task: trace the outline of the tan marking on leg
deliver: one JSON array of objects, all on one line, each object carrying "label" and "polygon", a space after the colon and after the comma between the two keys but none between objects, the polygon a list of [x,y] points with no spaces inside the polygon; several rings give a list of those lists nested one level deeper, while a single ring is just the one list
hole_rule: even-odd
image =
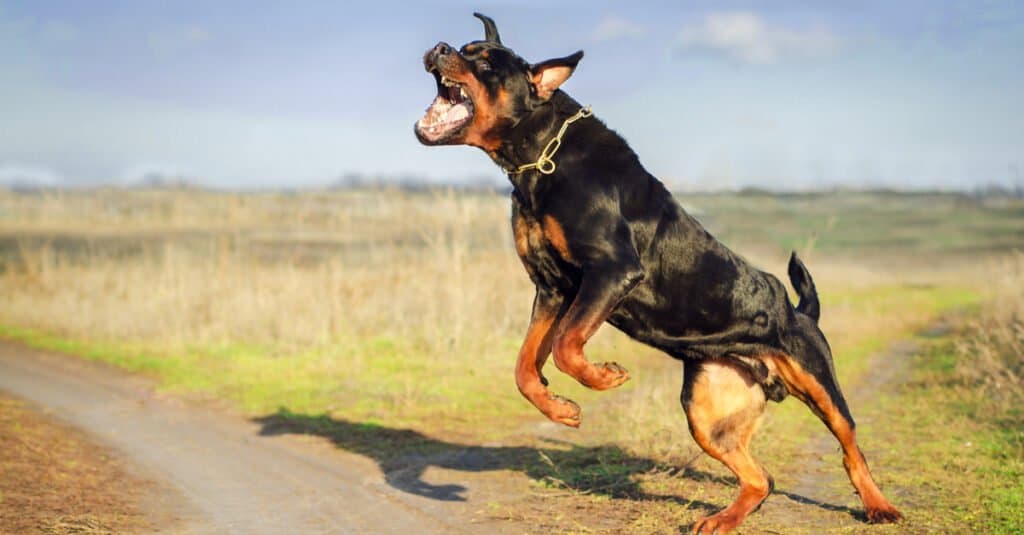
[{"label": "tan marking on leg", "polygon": [[542,232],[538,223],[532,221],[517,213],[513,216],[512,223],[515,249],[527,273],[533,281],[537,278],[536,266],[529,261],[532,252],[542,248]]},{"label": "tan marking on leg", "polygon": [[529,226],[524,217],[518,215],[513,218],[513,231],[515,248],[518,255],[521,259],[525,258],[529,252]]},{"label": "tan marking on leg", "polygon": [[542,222],[544,236],[546,239],[564,260],[571,261],[572,257],[562,225],[553,217],[549,215],[544,215]]},{"label": "tan marking on leg", "polygon": [[590,326],[583,326],[563,334],[556,340],[553,353],[556,366],[563,372],[571,376],[585,386],[595,390],[607,390],[621,385],[629,379],[629,373],[625,368],[614,362],[594,364],[587,360],[583,352],[583,346],[589,337],[587,331],[592,330]]},{"label": "tan marking on leg", "polygon": [[867,462],[856,440],[856,432],[854,427],[842,414],[832,401],[827,391],[814,376],[802,369],[799,363],[787,355],[772,355],[764,359],[771,372],[781,377],[791,392],[808,405],[817,408],[816,412],[840,443],[843,451],[843,464],[853,485],[862,499],[869,522],[876,523],[898,522],[903,517],[898,511],[884,496],[871,475]]},{"label": "tan marking on leg", "polygon": [[749,454],[748,445],[758,426],[766,404],[763,390],[744,370],[727,361],[715,360],[689,365],[701,367],[690,387],[688,400],[685,405],[690,428],[695,441],[711,456],[726,465],[739,479],[740,492],[735,501],[721,512],[695,522],[692,533],[725,533],[739,526],[748,515],[757,508],[770,493],[772,485],[770,477]]},{"label": "tan marking on leg", "polygon": [[579,427],[579,407],[572,401],[553,395],[542,382],[540,378],[540,369],[551,350],[554,331],[555,316],[551,315],[540,316],[536,315],[531,319],[531,323],[519,354],[516,369],[516,383],[521,394],[551,420],[573,427]]}]

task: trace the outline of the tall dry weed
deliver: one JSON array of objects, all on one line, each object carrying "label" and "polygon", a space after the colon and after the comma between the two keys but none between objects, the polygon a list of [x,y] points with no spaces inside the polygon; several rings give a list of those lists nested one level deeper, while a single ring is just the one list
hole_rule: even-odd
[{"label": "tall dry weed", "polygon": [[0,269],[0,320],[12,325],[29,326],[80,338],[139,342],[170,347],[230,342],[299,348],[341,342],[389,339],[416,348],[417,353],[436,360],[456,353],[466,359],[520,332],[529,309],[528,282],[511,249],[507,201],[499,196],[476,196],[446,192],[423,194],[353,192],[293,195],[233,195],[202,192],[122,192],[104,191],[32,198],[12,196],[2,199],[10,218],[0,222],[0,230],[20,237]]},{"label": "tall dry weed", "polygon": [[991,282],[994,296],[991,302],[969,326],[967,335],[960,339],[957,345],[959,374],[973,385],[982,387],[987,397],[997,408],[1020,411],[1020,405],[1024,400],[1024,253],[1017,253],[993,266]]}]

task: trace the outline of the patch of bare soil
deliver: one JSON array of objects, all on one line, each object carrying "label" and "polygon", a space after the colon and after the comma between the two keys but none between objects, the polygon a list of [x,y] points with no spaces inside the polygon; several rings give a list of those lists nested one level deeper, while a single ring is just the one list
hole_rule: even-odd
[{"label": "patch of bare soil", "polygon": [[15,534],[87,534],[149,532],[153,530],[151,519],[143,510],[141,503],[151,485],[128,473],[111,451],[92,442],[86,435],[47,416],[25,402],[0,395],[0,518],[0,532]]},{"label": "patch of bare soil", "polygon": [[[489,482],[472,477],[474,463],[454,474],[439,473],[428,465],[417,471],[382,471],[380,450],[389,450],[388,440],[420,442],[415,432],[340,422],[328,429],[341,432],[337,448],[321,438],[320,420],[301,417],[290,425],[309,424],[314,428],[290,433],[277,432],[277,421],[261,425],[217,408],[153,392],[153,384],[144,378],[128,376],[108,366],[0,342],[0,389],[51,410],[63,420],[89,432],[100,444],[109,445],[126,464],[158,487],[153,497],[154,510],[168,513],[152,522],[159,530],[140,525],[139,530],[198,535],[230,533],[432,534],[477,533],[481,531],[522,533],[503,518],[499,521],[489,514]],[[98,476],[69,503],[95,493],[94,499],[110,501],[116,496],[132,496],[133,483]],[[110,508],[98,507],[92,514],[102,525],[92,532],[133,531],[134,527],[107,529],[105,512],[122,511],[111,502]],[[24,466],[61,466],[67,455],[55,450],[38,462],[25,461]],[[32,524],[11,513],[8,522],[19,521],[15,533]],[[20,501],[31,495],[16,485],[11,489]],[[19,480],[32,480],[31,472]],[[56,479],[77,479],[58,475]]]}]

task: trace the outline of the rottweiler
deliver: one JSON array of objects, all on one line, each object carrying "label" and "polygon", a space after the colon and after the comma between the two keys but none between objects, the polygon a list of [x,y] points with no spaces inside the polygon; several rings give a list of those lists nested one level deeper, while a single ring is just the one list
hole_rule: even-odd
[{"label": "rottweiler", "polygon": [[512,224],[515,248],[536,290],[532,314],[516,367],[516,382],[521,394],[551,420],[577,428],[581,409],[572,401],[552,393],[541,370],[551,353],[558,368],[591,389],[606,390],[623,384],[630,376],[618,363],[590,363],[582,348],[605,321],[633,338],[683,361],[684,377],[681,399],[693,437],[706,453],[726,465],[739,479],[739,498],[723,510],[694,524],[693,533],[724,533],[737,527],[773,490],[773,479],[751,456],[747,447],[768,401],[779,401],[791,394],[805,403],[839,440],[848,476],[862,499],[869,523],[899,522],[901,515],[879,491],[857,442],[854,421],[836,378],[830,348],[818,325],[820,304],[811,275],[795,253],[789,258],[788,273],[800,301],[794,307],[777,277],[755,268],[708,233],[643,166],[626,141],[560,88],[583,58],[583,52],[531,64],[503,45],[493,19],[477,13],[484,26],[485,38],[456,49],[442,41],[427,51],[422,62],[436,82],[437,95],[413,130],[424,145],[469,145],[481,148],[507,174],[512,186]]}]

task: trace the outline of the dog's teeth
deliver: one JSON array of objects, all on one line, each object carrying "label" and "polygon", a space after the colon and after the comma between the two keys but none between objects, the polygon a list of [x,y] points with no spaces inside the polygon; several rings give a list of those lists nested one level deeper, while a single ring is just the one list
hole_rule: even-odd
[{"label": "dog's teeth", "polygon": [[468,98],[468,96],[464,88],[460,87],[460,94],[463,99]]}]

